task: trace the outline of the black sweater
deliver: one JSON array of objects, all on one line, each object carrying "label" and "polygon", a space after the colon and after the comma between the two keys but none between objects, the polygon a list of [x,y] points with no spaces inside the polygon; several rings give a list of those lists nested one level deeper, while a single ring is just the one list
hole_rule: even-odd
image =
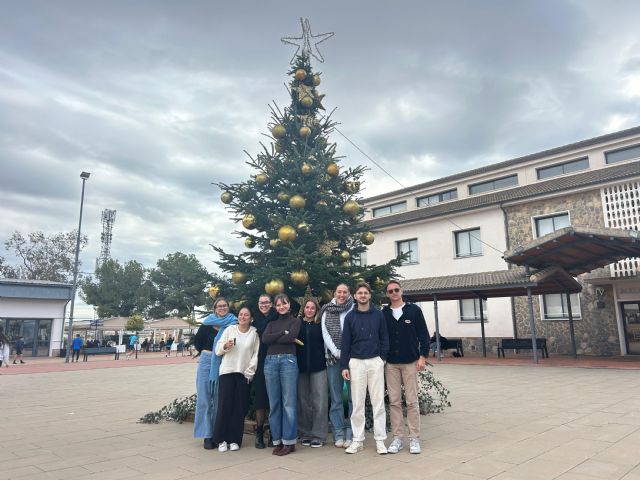
[{"label": "black sweater", "polygon": [[300,329],[299,319],[288,314],[284,316],[279,316],[277,320],[272,321],[268,323],[262,336],[262,341],[268,346],[267,355],[286,354],[296,354],[296,346],[295,341]]},{"label": "black sweater", "polygon": [[422,311],[416,304],[405,304],[402,310],[402,315],[397,321],[393,316],[393,312],[390,306],[385,306],[382,311],[384,315],[389,336],[389,347],[388,362],[394,364],[402,364],[411,363],[417,361],[420,356],[428,357],[429,349],[429,334]]},{"label": "black sweater", "polygon": [[367,359],[379,356],[382,360],[386,361],[389,348],[389,341],[384,317],[380,310],[371,305],[369,311],[363,312],[355,308],[349,312],[345,318],[342,336],[342,344],[340,364],[342,369],[347,369],[350,358],[363,359]]},{"label": "black sweater", "polygon": [[300,373],[311,373],[326,370],[326,364],[324,344],[321,325],[320,323],[307,322],[300,318],[300,329],[298,337],[304,344],[304,346],[298,345],[296,349],[298,366]]},{"label": "black sweater", "polygon": [[203,350],[213,351],[213,343],[217,332],[212,325],[201,325],[193,338],[192,343],[196,349],[199,353]]}]

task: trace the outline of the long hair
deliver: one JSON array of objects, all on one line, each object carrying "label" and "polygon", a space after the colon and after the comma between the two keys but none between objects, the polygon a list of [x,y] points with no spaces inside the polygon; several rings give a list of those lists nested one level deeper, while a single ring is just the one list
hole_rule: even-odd
[{"label": "long hair", "polygon": [[309,302],[313,303],[315,307],[315,313],[313,319],[313,323],[317,323],[316,324],[321,322],[320,309],[320,308],[319,304],[315,298],[308,298],[304,300],[302,307],[300,310],[300,314],[299,314],[301,318],[304,318],[304,309]]}]

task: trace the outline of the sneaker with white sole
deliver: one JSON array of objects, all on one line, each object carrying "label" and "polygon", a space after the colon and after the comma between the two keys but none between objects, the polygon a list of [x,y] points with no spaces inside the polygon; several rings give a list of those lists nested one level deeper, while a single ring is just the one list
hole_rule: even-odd
[{"label": "sneaker with white sole", "polygon": [[219,452],[225,452],[229,449],[228,448],[227,442],[223,442],[219,444],[218,449]]},{"label": "sneaker with white sole", "polygon": [[351,445],[352,441],[347,439],[346,441],[345,439],[343,446],[345,449],[349,447]]},{"label": "sneaker with white sole", "polygon": [[376,450],[378,454],[382,455],[386,455],[388,452],[388,451],[383,440],[377,440],[376,443]]},{"label": "sneaker with white sole", "polygon": [[395,454],[399,452],[399,451],[403,449],[403,444],[402,439],[396,437],[391,443],[388,448],[387,450],[389,454]]},{"label": "sneaker with white sole", "polygon": [[334,446],[337,448],[344,448],[344,440],[342,439],[337,439],[336,441],[335,439]]},{"label": "sneaker with white sole", "polygon": [[410,453],[413,454],[420,454],[421,452],[421,448],[419,440],[416,438],[411,438],[410,443]]},{"label": "sneaker with white sole", "polygon": [[230,443],[229,447],[230,451],[238,451],[240,448],[240,446],[236,443]]},{"label": "sneaker with white sole", "polygon": [[359,452],[363,450],[363,443],[358,441],[352,441],[348,448],[345,451],[345,453],[350,454],[354,454]]}]

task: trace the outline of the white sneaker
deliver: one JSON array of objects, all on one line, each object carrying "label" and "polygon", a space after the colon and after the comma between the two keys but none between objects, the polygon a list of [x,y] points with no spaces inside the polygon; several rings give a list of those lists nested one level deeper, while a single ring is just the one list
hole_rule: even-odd
[{"label": "white sneaker", "polygon": [[345,453],[350,454],[354,454],[359,452],[363,450],[363,443],[358,441],[352,441],[348,448],[345,451]]},{"label": "white sneaker", "polygon": [[376,449],[378,454],[382,455],[386,455],[388,452],[388,451],[384,443],[385,442],[381,440],[377,440],[376,443]]},{"label": "white sneaker", "polygon": [[223,442],[219,444],[218,449],[219,452],[225,452],[228,450],[228,446],[226,442]]},{"label": "white sneaker", "polygon": [[389,454],[395,454],[399,452],[399,451],[403,449],[403,443],[401,439],[397,437],[391,442],[387,450]]},{"label": "white sneaker", "polygon": [[418,439],[416,438],[411,438],[410,441],[410,453],[413,454],[420,454],[421,452],[421,447]]},{"label": "white sneaker", "polygon": [[334,446],[337,448],[344,448],[344,441],[343,439],[339,439],[334,442]]},{"label": "white sneaker", "polygon": [[230,443],[229,447],[230,451],[238,451],[240,448],[238,444],[236,443]]},{"label": "white sneaker", "polygon": [[352,441],[353,440],[345,440],[343,444],[343,446],[345,449],[349,447],[351,445]]}]

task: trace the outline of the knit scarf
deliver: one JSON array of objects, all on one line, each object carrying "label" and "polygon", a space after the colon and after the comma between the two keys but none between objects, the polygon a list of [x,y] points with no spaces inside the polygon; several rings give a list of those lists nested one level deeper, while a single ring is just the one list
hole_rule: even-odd
[{"label": "knit scarf", "polygon": [[[335,303],[335,299],[321,308],[320,317],[325,314],[325,325],[328,332],[337,349],[341,350],[342,329],[340,323],[340,315],[345,312],[350,310],[353,306],[353,299],[350,295],[343,304],[339,304]],[[327,358],[330,360],[335,360],[335,357],[327,350]]]},{"label": "knit scarf", "polygon": [[203,322],[203,325],[210,325],[215,327],[219,327],[219,329],[214,340],[212,348],[213,353],[211,356],[211,366],[209,380],[212,382],[216,382],[219,375],[219,370],[222,358],[215,354],[215,348],[225,329],[231,325],[237,324],[237,317],[231,313],[227,313],[224,317],[218,317],[214,314],[210,314]]}]

